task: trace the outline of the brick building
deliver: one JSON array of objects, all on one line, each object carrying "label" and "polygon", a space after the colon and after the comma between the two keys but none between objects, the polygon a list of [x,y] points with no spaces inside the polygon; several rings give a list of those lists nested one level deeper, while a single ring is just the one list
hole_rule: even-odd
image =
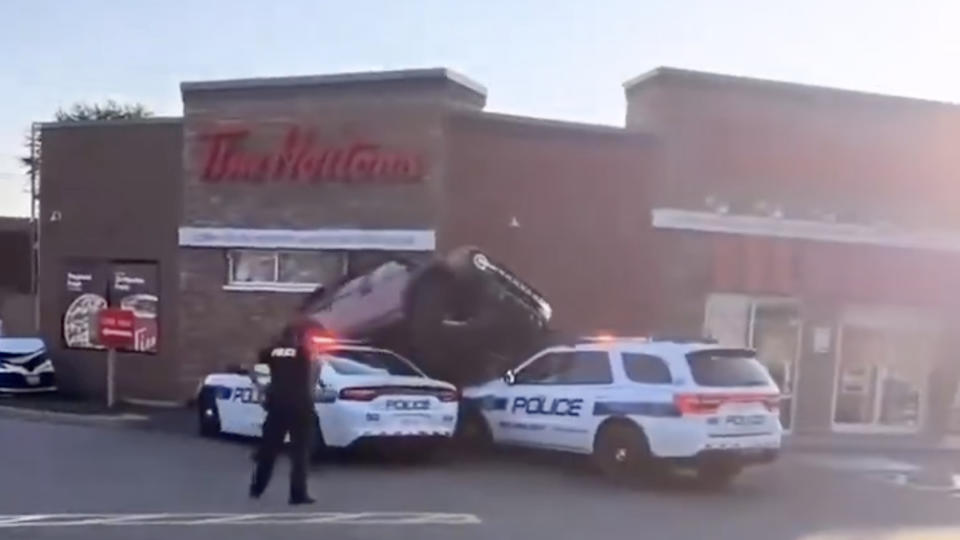
[{"label": "brick building", "polygon": [[89,315],[105,305],[128,305],[138,312],[138,348],[120,356],[120,394],[140,399],[183,399],[205,373],[244,359],[273,332],[306,291],[349,272],[361,271],[393,251],[420,257],[464,243],[482,246],[535,284],[554,303],[557,326],[574,331],[710,333],[726,344],[755,346],[788,395],[782,419],[796,431],[943,432],[947,423],[957,376],[949,337],[960,236],[954,235],[951,134],[960,130],[960,109],[951,105],[662,68],[626,83],[627,126],[608,127],[485,113],[486,90],[473,81],[444,69],[285,78],[182,83],[184,117],[139,121],[46,125],[44,131],[40,296],[43,331],[55,352],[64,388],[86,394],[102,392],[103,354],[89,338]]},{"label": "brick building", "polygon": [[33,271],[31,257],[32,225],[28,218],[8,218],[0,217],[0,336],[19,336],[32,334],[35,329],[35,297],[33,293]]}]

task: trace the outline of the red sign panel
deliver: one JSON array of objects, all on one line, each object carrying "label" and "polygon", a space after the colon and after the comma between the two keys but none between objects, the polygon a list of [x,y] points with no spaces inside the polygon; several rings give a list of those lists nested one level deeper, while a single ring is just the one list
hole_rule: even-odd
[{"label": "red sign panel", "polygon": [[136,318],[135,313],[131,310],[112,308],[107,308],[99,311],[98,318],[98,334],[100,344],[108,348],[117,349],[129,349],[133,347],[135,339],[135,328]]},{"label": "red sign panel", "polygon": [[422,180],[425,168],[420,156],[410,152],[387,149],[377,144],[359,140],[337,145],[320,143],[315,131],[292,126],[275,147],[264,150],[250,148],[247,143],[251,133],[249,129],[224,129],[201,135],[201,139],[205,144],[200,163],[200,176],[202,181],[211,183],[228,182],[259,183],[288,182],[299,183],[344,182],[376,182],[407,183]]}]

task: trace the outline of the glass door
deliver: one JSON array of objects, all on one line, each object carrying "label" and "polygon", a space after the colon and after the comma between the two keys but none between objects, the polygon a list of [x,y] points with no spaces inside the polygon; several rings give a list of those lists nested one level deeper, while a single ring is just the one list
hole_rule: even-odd
[{"label": "glass door", "polygon": [[795,407],[794,399],[798,369],[801,323],[799,302],[792,298],[753,297],[735,294],[718,293],[709,295],[706,308],[705,331],[722,345],[734,347],[753,347],[757,352],[758,360],[766,366],[783,394],[780,411],[782,424],[785,430],[790,430]]},{"label": "glass door", "polygon": [[782,393],[780,408],[781,423],[786,431],[791,429],[794,406],[793,402],[796,383],[797,365],[800,343],[800,319],[799,308],[796,302],[788,300],[760,300],[753,301],[752,307],[750,343],[757,352],[758,360],[766,366]]}]

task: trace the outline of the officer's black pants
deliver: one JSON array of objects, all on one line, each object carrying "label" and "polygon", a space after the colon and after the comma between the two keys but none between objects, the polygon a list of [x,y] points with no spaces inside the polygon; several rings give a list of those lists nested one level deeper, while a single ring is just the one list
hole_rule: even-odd
[{"label": "officer's black pants", "polygon": [[283,447],[285,435],[290,433],[290,443],[289,448],[291,464],[290,483],[290,498],[295,499],[307,496],[306,475],[315,419],[313,411],[281,408],[267,410],[260,447],[256,455],[256,464],[251,489],[258,493],[262,493],[270,481],[277,455]]}]

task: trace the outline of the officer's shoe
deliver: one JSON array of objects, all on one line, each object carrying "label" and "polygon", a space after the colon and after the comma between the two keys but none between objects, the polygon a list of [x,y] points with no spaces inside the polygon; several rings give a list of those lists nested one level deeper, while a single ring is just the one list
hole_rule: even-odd
[{"label": "officer's shoe", "polygon": [[316,500],[307,495],[297,496],[291,495],[289,499],[289,505],[301,505],[312,504],[316,502]]}]

